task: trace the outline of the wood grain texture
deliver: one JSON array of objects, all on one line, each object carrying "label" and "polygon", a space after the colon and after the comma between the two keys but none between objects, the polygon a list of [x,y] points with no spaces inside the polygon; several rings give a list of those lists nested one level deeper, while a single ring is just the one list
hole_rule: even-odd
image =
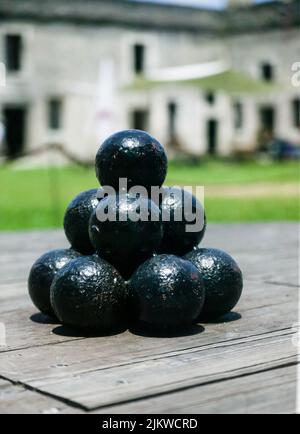
[{"label": "wood grain texture", "polygon": [[[123,331],[112,336],[86,337],[75,333],[38,314],[27,295],[27,277],[32,264],[39,255],[52,248],[68,247],[62,231],[53,231],[0,234],[0,322],[6,325],[7,346],[0,347],[0,371],[9,399],[0,400],[0,412],[41,412],[50,407],[60,412],[85,411],[107,412],[218,413],[294,412],[297,348],[293,345],[298,317],[298,241],[296,224],[267,224],[211,225],[203,245],[222,248],[230,252],[240,264],[245,278],[244,294],[234,313],[227,317],[225,322],[198,325],[180,336],[164,337],[147,336],[140,330]],[[21,396],[28,396],[26,404],[21,404]],[[39,407],[34,401],[43,397]],[[285,401],[280,407],[280,395]]]},{"label": "wood grain texture", "polygon": [[25,389],[22,385],[14,385],[5,380],[0,380],[0,414],[28,414],[32,413],[43,414],[55,414],[68,413],[77,414],[83,412],[78,409],[47,396],[41,394],[34,391]]},{"label": "wood grain texture", "polygon": [[[113,406],[109,409],[110,413],[121,414],[133,413],[142,414],[172,414],[176,413],[181,414],[262,414],[269,413],[273,414],[290,413],[295,413],[297,371],[294,366],[288,366],[239,377],[232,379],[200,386],[192,387],[186,390],[161,395],[153,398],[143,399],[126,404]],[[98,413],[108,412],[107,408],[94,411]]]},{"label": "wood grain texture", "polygon": [[[84,339],[84,336],[79,336],[64,328],[51,319],[38,314],[26,295],[4,299],[2,304],[0,296],[0,320],[6,325],[7,337],[7,347],[0,347],[0,352],[13,351],[34,347],[77,340],[84,340],[77,346],[83,350],[72,356],[80,359],[80,364],[85,363],[80,357],[89,357],[90,346],[95,346],[95,352],[99,346],[101,352],[105,347],[105,354],[112,358],[115,344],[118,359],[119,346],[124,345],[123,357],[131,358],[135,352],[140,355],[140,347],[144,354],[158,352],[163,350],[197,345],[199,342],[204,344],[230,340],[234,339],[292,327],[293,323],[297,322],[297,288],[289,286],[275,285],[246,281],[243,296],[236,309],[242,317],[237,321],[229,321],[240,317],[235,315],[229,316],[227,324],[201,324],[205,329],[205,333],[197,333],[167,340],[148,337],[138,336],[139,331],[131,330],[136,333],[125,333],[109,338],[105,337]],[[282,316],[281,313],[284,306],[289,315]],[[54,346],[50,351],[53,355],[57,352]],[[201,332],[201,328],[193,330],[193,332]],[[27,291],[25,286],[22,291]],[[16,309],[12,307],[17,304]]]}]

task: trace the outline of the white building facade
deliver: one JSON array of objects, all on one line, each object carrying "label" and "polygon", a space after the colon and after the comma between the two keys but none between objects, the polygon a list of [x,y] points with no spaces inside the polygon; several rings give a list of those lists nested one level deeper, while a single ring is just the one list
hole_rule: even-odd
[{"label": "white building facade", "polygon": [[[247,5],[218,12],[190,8],[130,2],[126,0],[48,1],[42,3],[35,0],[2,0],[0,4],[0,63],[5,64],[6,76],[0,85],[0,121],[5,128],[4,151],[10,157],[57,144],[80,159],[87,161],[92,159],[102,139],[114,131],[130,128],[145,129],[162,141],[171,155],[181,152],[197,156],[208,154],[229,155],[235,152],[249,152],[257,148],[261,135],[277,137],[300,145],[300,87],[292,83],[293,67],[300,59],[299,16],[299,1],[269,3],[258,6]],[[223,72],[196,77],[188,76],[193,69],[221,61],[228,66]],[[177,80],[171,72],[186,71],[187,76]],[[164,70],[168,70],[171,78],[156,79]]]}]

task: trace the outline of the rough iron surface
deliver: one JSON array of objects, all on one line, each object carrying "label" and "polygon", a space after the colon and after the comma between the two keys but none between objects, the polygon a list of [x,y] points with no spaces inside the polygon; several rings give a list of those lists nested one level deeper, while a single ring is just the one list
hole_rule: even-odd
[{"label": "rough iron surface", "polygon": [[227,253],[219,249],[207,248],[197,248],[186,255],[185,258],[193,263],[199,271],[202,277],[205,287],[206,294],[204,306],[200,318],[217,318],[231,311],[236,305],[241,297],[243,286],[243,279],[241,270],[233,258]]},{"label": "rough iron surface", "polygon": [[58,273],[51,287],[51,301],[54,311],[58,318],[62,323],[79,329],[83,329],[107,332],[122,324],[125,320],[127,291],[125,282],[118,272],[108,263],[95,255],[78,258],[72,261]]},{"label": "rough iron surface", "polygon": [[97,206],[99,202],[97,196],[98,189],[90,189],[92,190],[85,191],[77,195],[68,206],[64,218],[64,228],[66,236],[72,247],[77,251],[83,254],[91,254],[95,251],[90,241],[88,232],[89,220],[93,211]]},{"label": "rough iron surface", "polygon": [[104,141],[97,153],[95,165],[97,178],[102,186],[112,186],[117,192],[119,189],[119,178],[127,178],[128,188],[135,186],[142,186],[149,190],[154,186],[161,186],[165,179],[167,171],[167,158],[163,146],[154,138],[146,132],[137,130],[126,130],[114,134]]},{"label": "rough iron surface", "polygon": [[[206,218],[204,210],[201,204],[195,196],[188,192],[178,187],[166,187],[164,190],[163,198],[160,206],[162,214],[164,234],[159,250],[160,253],[165,253],[179,255],[183,255],[189,252],[191,249],[199,244],[203,238],[206,230]],[[187,232],[186,225],[194,225],[197,220],[200,224],[200,229],[195,232]],[[183,217],[177,221],[175,217],[179,215]],[[164,218],[169,214],[169,219]]]},{"label": "rough iron surface", "polygon": [[42,312],[53,317],[54,313],[50,301],[50,289],[53,279],[60,269],[61,269],[72,260],[80,256],[78,253],[71,249],[56,249],[48,252],[41,256],[33,265],[29,274],[28,283],[29,294],[34,305]]},{"label": "rough iron surface", "polygon": [[140,266],[129,281],[129,296],[133,312],[139,321],[156,328],[172,328],[176,329],[193,323],[199,315],[202,309],[205,295],[204,286],[200,274],[194,265],[188,261],[173,255],[159,255],[150,259]]},{"label": "rough iron surface", "polygon": [[[125,279],[128,279],[139,265],[151,256],[158,248],[162,238],[163,232],[160,211],[158,207],[151,201],[142,197],[138,198],[134,196],[121,194],[116,196],[109,196],[104,198],[99,204],[98,208],[93,213],[90,222],[90,239],[98,254],[111,263],[118,269]],[[106,220],[101,222],[98,218],[99,214],[104,215],[108,212],[116,216],[116,221]],[[133,221],[129,216],[133,213],[138,213],[141,217],[146,216],[148,221],[137,220]],[[152,220],[149,218],[152,214]]]}]

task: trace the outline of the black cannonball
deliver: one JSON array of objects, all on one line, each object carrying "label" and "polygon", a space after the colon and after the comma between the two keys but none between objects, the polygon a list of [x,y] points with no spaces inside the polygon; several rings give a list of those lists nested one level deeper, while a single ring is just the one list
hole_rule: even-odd
[{"label": "black cannonball", "polygon": [[[164,234],[159,250],[160,253],[165,253],[183,256],[200,243],[204,236],[206,228],[206,218],[204,210],[200,202],[195,196],[179,187],[165,187],[160,207],[162,215]],[[193,227],[196,231],[188,232],[187,226]]]},{"label": "black cannonball", "polygon": [[167,171],[167,158],[163,146],[153,137],[144,131],[136,130],[126,130],[114,134],[104,141],[97,152],[95,165],[97,178],[102,186],[111,186],[117,191],[119,191],[119,178],[126,178],[128,183],[128,188],[135,186],[143,186],[149,191],[152,186],[161,186],[165,179]]},{"label": "black cannonball", "polygon": [[157,255],[142,264],[133,275],[129,282],[129,297],[131,301],[131,308],[139,322],[156,329],[178,329],[183,326],[191,325],[199,315],[203,306],[205,295],[204,286],[200,274],[195,266],[186,260],[172,255]]},{"label": "black cannonball", "polygon": [[88,232],[89,220],[93,211],[97,206],[99,202],[97,195],[98,189],[91,189],[78,194],[71,202],[68,206],[64,218],[64,228],[66,236],[72,247],[77,251],[85,255],[93,254],[95,250],[90,241]]},{"label": "black cannonball", "polygon": [[196,248],[184,257],[193,263],[199,271],[202,277],[205,286],[206,296],[204,306],[200,318],[218,318],[231,311],[236,305],[241,297],[243,286],[243,282],[242,273],[239,267],[233,258],[227,253],[219,249],[207,248]]},{"label": "black cannonball", "polygon": [[41,256],[33,265],[29,275],[28,284],[29,294],[34,305],[42,312],[51,316],[55,316],[50,301],[50,288],[53,280],[58,271],[61,269],[72,260],[80,256],[78,253],[71,249],[56,249],[48,252]]},{"label": "black cannonball", "polygon": [[120,272],[125,279],[128,279],[139,265],[151,256],[158,248],[162,238],[162,225],[159,208],[150,200],[143,197],[138,197],[126,194],[116,194],[118,195],[105,197],[94,211],[91,218],[89,231],[91,242],[99,255],[114,265]]},{"label": "black cannonball", "polygon": [[83,256],[72,261],[58,273],[53,282],[51,288],[51,302],[55,313],[58,319],[64,324],[79,329],[84,329],[94,331],[108,332],[122,325],[126,320],[127,289],[125,282],[115,268],[104,260],[93,255],[94,256]]}]

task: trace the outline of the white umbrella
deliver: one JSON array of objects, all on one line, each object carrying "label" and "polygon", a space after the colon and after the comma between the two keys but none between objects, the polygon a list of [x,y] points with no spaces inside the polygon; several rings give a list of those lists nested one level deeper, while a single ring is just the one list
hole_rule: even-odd
[{"label": "white umbrella", "polygon": [[115,106],[116,88],[115,65],[113,59],[109,58],[105,58],[99,62],[99,69],[97,89],[96,118],[96,126],[97,136],[100,143],[106,138],[114,132],[115,116]]}]

